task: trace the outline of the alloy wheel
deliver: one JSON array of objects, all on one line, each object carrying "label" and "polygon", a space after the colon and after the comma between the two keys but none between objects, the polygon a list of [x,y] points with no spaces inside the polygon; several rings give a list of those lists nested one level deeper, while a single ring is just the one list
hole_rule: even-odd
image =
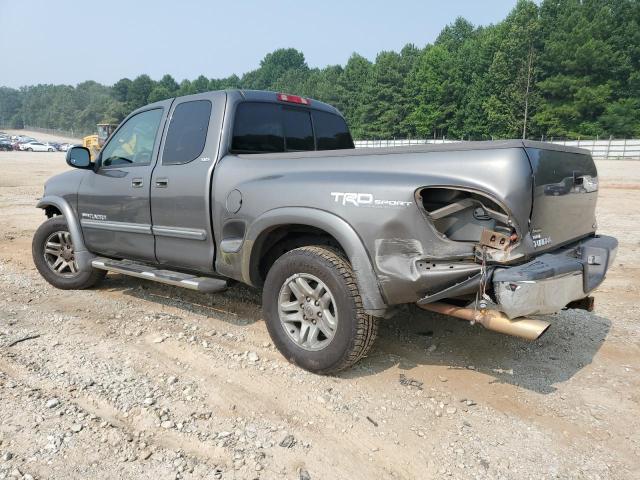
[{"label": "alloy wheel", "polygon": [[334,337],[338,322],[338,314],[334,297],[332,293],[324,282],[315,276],[307,273],[299,273],[287,278],[280,289],[279,298],[279,317],[283,328],[291,340],[300,347],[309,351],[317,351],[326,348]]},{"label": "alloy wheel", "polygon": [[49,268],[55,273],[64,277],[73,277],[79,272],[75,258],[73,246],[69,231],[56,231],[47,238],[44,248],[44,255],[45,261]]}]

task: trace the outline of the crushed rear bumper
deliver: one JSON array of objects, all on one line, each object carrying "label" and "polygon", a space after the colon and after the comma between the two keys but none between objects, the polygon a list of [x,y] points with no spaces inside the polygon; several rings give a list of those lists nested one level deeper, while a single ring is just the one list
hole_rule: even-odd
[{"label": "crushed rear bumper", "polygon": [[548,254],[544,254],[525,264],[508,268],[495,268],[492,278],[497,307],[510,318],[539,314],[555,313],[574,301],[582,299],[595,289],[604,279],[607,271],[612,264],[616,255],[618,243],[615,238],[606,236],[594,236]]}]

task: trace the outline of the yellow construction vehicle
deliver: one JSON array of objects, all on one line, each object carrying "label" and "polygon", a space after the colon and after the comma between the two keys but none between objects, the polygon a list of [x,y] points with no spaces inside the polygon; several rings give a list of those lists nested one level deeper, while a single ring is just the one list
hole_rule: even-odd
[{"label": "yellow construction vehicle", "polygon": [[105,143],[107,139],[113,132],[116,129],[117,125],[113,124],[108,124],[97,124],[97,134],[89,135],[83,138],[83,146],[89,149],[92,159],[96,158],[100,150]]}]

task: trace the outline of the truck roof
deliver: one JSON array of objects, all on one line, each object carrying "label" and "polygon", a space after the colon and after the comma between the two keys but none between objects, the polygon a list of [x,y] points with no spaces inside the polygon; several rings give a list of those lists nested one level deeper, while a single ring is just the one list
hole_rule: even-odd
[{"label": "truck roof", "polygon": [[[250,101],[264,102],[281,103],[277,98],[278,92],[259,90],[231,89],[225,92],[239,94],[243,100]],[[331,105],[309,97],[310,103],[309,105],[294,104],[298,107],[305,107],[337,114],[341,115],[338,109]]]},{"label": "truck roof", "polygon": [[[177,97],[173,97],[167,100],[171,100],[178,98],[184,98],[192,96],[205,97],[209,95],[213,97],[220,94],[225,94],[235,103],[242,101],[267,102],[272,103],[287,104],[277,99],[278,92],[258,90],[232,89],[214,90],[195,94],[185,95]],[[296,107],[309,108],[336,114],[342,116],[341,112],[333,106],[315,99],[307,98],[310,101],[309,105],[294,103],[290,104]],[[132,112],[133,113],[151,108],[162,103],[166,100],[152,103],[139,108]]]}]

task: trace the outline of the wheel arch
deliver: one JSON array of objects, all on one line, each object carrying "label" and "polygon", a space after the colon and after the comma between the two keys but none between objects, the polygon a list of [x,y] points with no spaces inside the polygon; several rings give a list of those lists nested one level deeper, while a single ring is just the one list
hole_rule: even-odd
[{"label": "wheel arch", "polygon": [[91,269],[91,261],[94,256],[87,250],[81,228],[77,217],[68,201],[61,197],[52,195],[49,195],[42,198],[35,207],[45,210],[46,215],[50,218],[56,215],[60,215],[64,217],[67,223],[74,247],[74,251],[78,268],[82,271],[87,271]]},{"label": "wheel arch", "polygon": [[[366,250],[360,238],[351,226],[343,219],[331,213],[321,210],[302,207],[284,207],[268,211],[253,222],[246,236],[242,262],[242,277],[248,284],[259,285],[261,280],[260,266],[264,256],[273,245],[273,234],[280,236],[291,232],[312,238],[319,238],[321,244],[332,245],[342,250],[352,265],[365,310],[374,315],[382,315],[387,307],[380,290],[377,278]],[[281,254],[293,248],[313,244],[313,242],[302,241],[298,243],[292,242],[292,248],[286,249]]]}]

